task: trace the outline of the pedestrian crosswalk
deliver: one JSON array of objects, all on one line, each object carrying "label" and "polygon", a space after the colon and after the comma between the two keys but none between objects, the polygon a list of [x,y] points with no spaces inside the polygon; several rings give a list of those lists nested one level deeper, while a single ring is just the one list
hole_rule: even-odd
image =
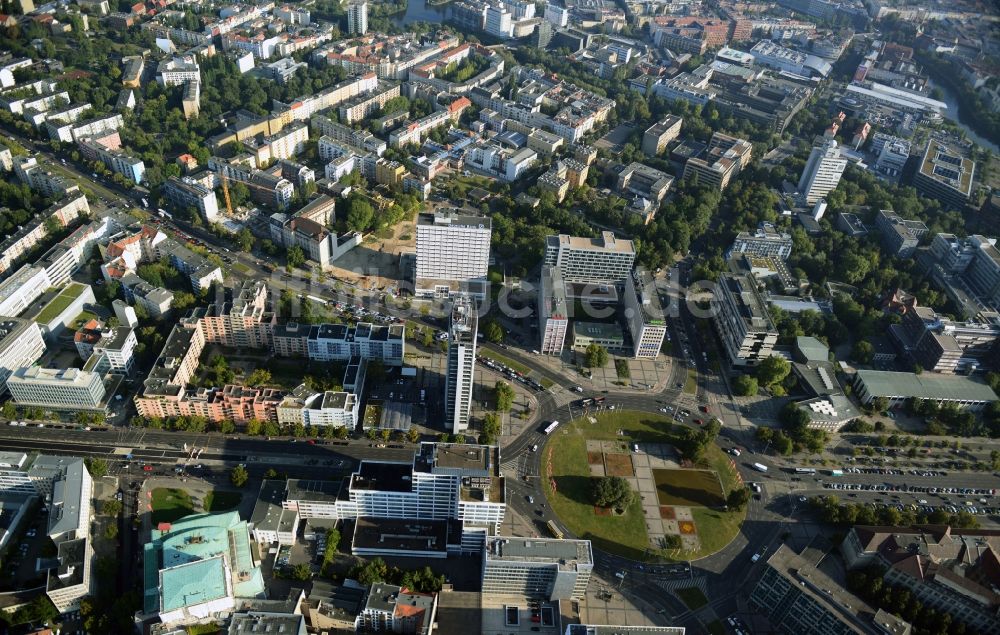
[{"label": "pedestrian crosswalk", "polygon": [[664,589],[670,591],[676,591],[681,589],[695,587],[699,589],[704,593],[707,593],[707,585],[705,577],[700,576],[695,578],[686,578],[672,579],[654,578],[655,584]]}]

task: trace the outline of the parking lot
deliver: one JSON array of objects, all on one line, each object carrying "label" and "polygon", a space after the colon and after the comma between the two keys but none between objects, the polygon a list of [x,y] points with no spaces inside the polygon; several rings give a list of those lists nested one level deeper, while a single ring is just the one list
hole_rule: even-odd
[{"label": "parking lot", "polygon": [[[991,515],[1000,514],[1000,504],[995,498],[996,488],[975,488],[924,486],[914,486],[899,484],[870,484],[825,482],[823,488],[829,490],[853,492],[848,497],[856,497],[855,492],[877,493],[884,492],[890,494],[893,500],[887,501],[881,498],[869,503],[876,507],[895,507],[901,511],[908,508],[914,511],[923,511],[928,513],[939,510],[954,513],[964,511],[976,515]],[[911,503],[902,501],[899,494],[911,494],[915,500]],[[903,472],[896,469],[897,474]]]}]

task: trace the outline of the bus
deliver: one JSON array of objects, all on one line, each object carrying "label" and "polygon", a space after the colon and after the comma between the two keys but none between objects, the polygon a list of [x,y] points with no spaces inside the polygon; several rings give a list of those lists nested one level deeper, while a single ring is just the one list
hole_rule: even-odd
[{"label": "bus", "polygon": [[579,401],[579,407],[583,407],[584,408],[588,407],[592,405],[594,401],[592,398],[584,398]]},{"label": "bus", "polygon": [[543,431],[545,435],[549,435],[552,432],[558,427],[559,423],[558,421],[552,421]]},{"label": "bus", "polygon": [[606,399],[607,398],[602,396],[600,397],[595,397],[594,399],[594,403],[595,405],[599,405],[604,403]]},{"label": "bus", "polygon": [[313,295],[305,295],[306,299],[321,305],[326,305],[327,301],[323,299]]},{"label": "bus", "polygon": [[812,468],[803,468],[799,467],[794,469],[795,474],[807,474],[812,475],[816,474],[816,469]]},{"label": "bus", "polygon": [[833,469],[829,471],[830,475],[831,476],[836,477],[843,476],[843,471],[839,469]]},{"label": "bus", "polygon": [[547,527],[550,532],[554,538],[559,539],[564,539],[564,534],[558,527],[552,519],[547,522]]},{"label": "bus", "polygon": [[753,469],[757,470],[757,471],[766,473],[768,471],[768,467],[767,466],[760,463],[753,463],[752,465]]}]

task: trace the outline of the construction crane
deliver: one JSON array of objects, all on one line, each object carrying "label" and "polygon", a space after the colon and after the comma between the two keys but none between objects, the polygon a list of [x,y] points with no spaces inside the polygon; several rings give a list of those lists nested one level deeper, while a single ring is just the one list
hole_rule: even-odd
[{"label": "construction crane", "polygon": [[225,202],[229,217],[233,216],[233,209],[230,196],[228,185],[228,176],[223,172],[221,176],[221,181]]},{"label": "construction crane", "polygon": [[[226,206],[229,216],[233,216],[233,207],[231,202],[231,198],[228,185],[229,179],[228,175],[223,170],[220,174],[222,187]],[[248,188],[253,188],[267,192],[273,196],[273,191],[269,188],[252,182],[239,180],[237,181]]]}]

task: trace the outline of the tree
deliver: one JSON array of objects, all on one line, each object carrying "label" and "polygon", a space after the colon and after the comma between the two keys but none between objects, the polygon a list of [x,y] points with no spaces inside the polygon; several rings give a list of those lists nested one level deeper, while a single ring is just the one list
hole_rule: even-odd
[{"label": "tree", "polygon": [[502,380],[498,380],[495,385],[496,407],[497,411],[505,412],[510,411],[514,401],[515,393],[510,384]]},{"label": "tree", "polygon": [[443,433],[445,432],[438,434],[438,442],[441,443],[449,443],[451,440],[451,435],[448,433]]},{"label": "tree", "polygon": [[750,491],[746,486],[732,490],[728,495],[726,503],[730,509],[738,511],[743,509],[750,500]]},{"label": "tree", "polygon": [[246,379],[247,385],[255,387],[270,383],[272,378],[271,372],[269,370],[262,368],[255,368]]},{"label": "tree", "polygon": [[869,342],[865,340],[859,340],[854,345],[852,349],[851,356],[852,360],[860,364],[870,364],[873,358],[874,352],[874,346]]},{"label": "tree", "polygon": [[230,474],[230,479],[233,485],[237,487],[243,487],[249,479],[249,475],[245,467],[241,466],[234,467]]},{"label": "tree", "polygon": [[613,476],[594,479],[591,492],[594,504],[600,507],[608,507],[618,509],[623,509],[628,507],[634,499],[634,494],[628,482],[622,477]]},{"label": "tree", "polygon": [[290,568],[289,577],[294,580],[301,581],[308,581],[311,577],[311,571],[308,563],[299,563]]},{"label": "tree", "polygon": [[608,352],[604,347],[592,342],[585,350],[585,363],[588,368],[598,368],[603,367],[607,364],[608,358]]},{"label": "tree", "polygon": [[758,366],[756,373],[758,382],[765,387],[769,388],[783,381],[788,375],[791,369],[790,363],[782,357],[774,356],[765,358]]},{"label": "tree", "polygon": [[490,342],[498,344],[502,343],[504,339],[504,330],[496,320],[491,319],[486,322],[483,329],[485,338]]},{"label": "tree", "polygon": [[288,266],[292,268],[297,268],[304,264],[306,259],[305,254],[301,247],[294,245],[287,249],[286,254],[286,261]]},{"label": "tree", "polygon": [[757,394],[759,388],[757,379],[750,375],[742,374],[737,377],[733,383],[733,387],[737,395],[742,396],[752,396]]},{"label": "tree", "polygon": [[480,443],[486,445],[494,445],[501,432],[501,425],[500,418],[494,413],[487,413],[484,418],[482,433],[480,437]]},{"label": "tree", "polygon": [[117,522],[113,522],[106,525],[104,535],[109,540],[115,540],[118,536],[119,531]]},{"label": "tree", "polygon": [[348,228],[354,231],[363,232],[367,230],[371,227],[374,217],[374,210],[369,202],[358,195],[350,200],[346,221]]},{"label": "tree", "polygon": [[248,228],[245,227],[237,233],[235,240],[236,244],[241,251],[249,253],[251,251],[255,241],[254,237]]},{"label": "tree", "polygon": [[387,428],[379,430],[379,435],[380,439],[384,442],[388,442],[391,438],[392,430]]},{"label": "tree", "polygon": [[411,426],[407,431],[406,436],[407,441],[411,443],[417,443],[420,438],[420,434],[417,428]]},{"label": "tree", "polygon": [[376,558],[363,564],[357,565],[350,570],[348,577],[356,580],[363,585],[368,586],[385,580],[390,570],[382,558]]},{"label": "tree", "polygon": [[102,513],[111,516],[116,516],[122,511],[122,503],[115,499],[110,499],[102,502],[101,509]]},{"label": "tree", "polygon": [[108,471],[107,462],[103,459],[95,457],[89,457],[84,461],[92,478],[100,478],[106,475]]},{"label": "tree", "polygon": [[4,403],[2,409],[0,413],[4,418],[9,420],[16,417],[16,408],[13,401],[11,400]]},{"label": "tree", "polygon": [[246,427],[246,433],[252,436],[256,436],[260,435],[262,430],[263,424],[260,420],[256,419],[252,419],[247,422]]}]

